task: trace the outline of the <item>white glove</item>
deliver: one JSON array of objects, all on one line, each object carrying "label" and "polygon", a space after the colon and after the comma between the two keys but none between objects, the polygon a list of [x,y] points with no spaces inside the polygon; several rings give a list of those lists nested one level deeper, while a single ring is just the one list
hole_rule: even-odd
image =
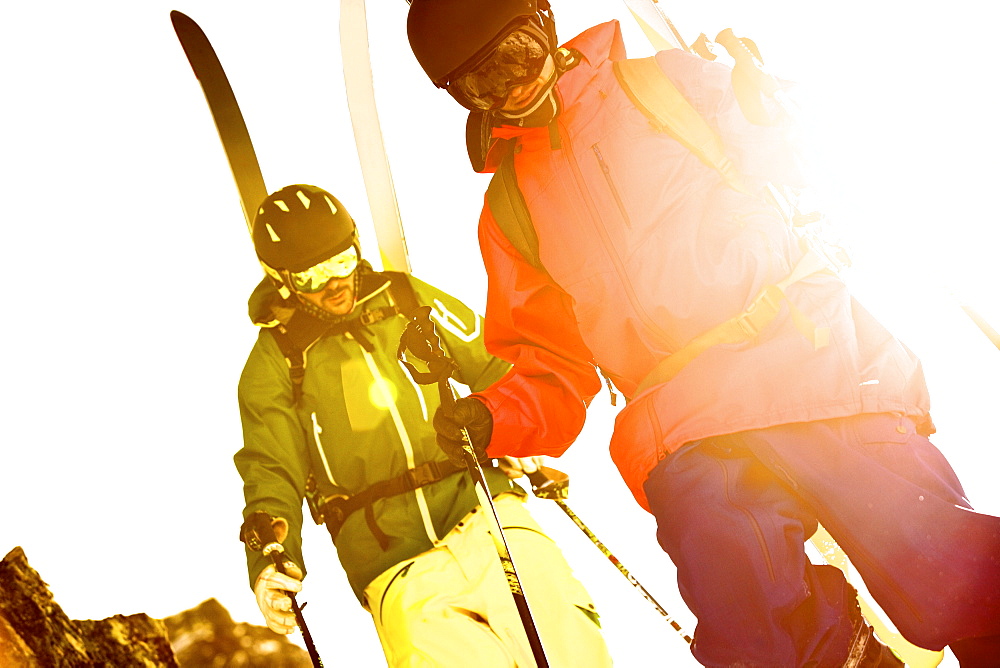
[{"label": "white glove", "polygon": [[508,456],[498,460],[498,466],[509,478],[513,479],[533,473],[538,470],[543,466],[543,456],[535,456],[524,458],[510,457]]},{"label": "white glove", "polygon": [[287,574],[279,573],[273,564],[267,565],[257,578],[254,589],[258,605],[265,619],[267,626],[273,631],[284,634],[291,634],[296,628],[295,616],[292,610],[292,601],[286,592],[298,593],[302,588],[302,570],[291,561],[285,561],[284,566]]}]

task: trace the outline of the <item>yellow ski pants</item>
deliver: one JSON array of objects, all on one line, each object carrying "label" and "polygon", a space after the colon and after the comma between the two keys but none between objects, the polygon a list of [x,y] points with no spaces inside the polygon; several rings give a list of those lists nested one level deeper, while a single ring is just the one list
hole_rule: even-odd
[{"label": "yellow ski pants", "polygon": [[[371,612],[390,668],[515,668],[530,668],[536,665],[481,508],[474,509],[432,549],[394,566],[373,580],[365,590],[365,607]],[[574,576],[557,545],[543,533],[518,496],[507,493],[494,500],[507,543],[548,662],[552,668],[593,668],[610,666],[612,662],[598,624],[595,608],[586,590]]]}]

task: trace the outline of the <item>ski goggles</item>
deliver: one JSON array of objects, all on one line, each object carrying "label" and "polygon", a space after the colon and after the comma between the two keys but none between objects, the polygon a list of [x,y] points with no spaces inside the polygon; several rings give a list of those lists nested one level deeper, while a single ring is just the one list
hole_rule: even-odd
[{"label": "ski goggles", "polygon": [[544,37],[529,25],[513,31],[475,63],[468,71],[455,77],[447,86],[447,91],[461,104],[469,110],[490,110],[502,107],[506,102],[512,88],[533,82],[541,75],[549,54]]},{"label": "ski goggles", "polygon": [[358,253],[356,247],[352,246],[346,250],[301,272],[289,272],[288,277],[292,287],[298,292],[307,294],[319,292],[333,279],[341,279],[350,276],[355,270],[359,261]]}]

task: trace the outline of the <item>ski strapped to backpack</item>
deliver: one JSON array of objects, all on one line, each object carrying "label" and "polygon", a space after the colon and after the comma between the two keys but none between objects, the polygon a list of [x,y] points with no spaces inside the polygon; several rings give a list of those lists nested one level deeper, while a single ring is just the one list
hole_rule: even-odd
[{"label": "ski strapped to backpack", "polygon": [[342,0],[340,4],[340,38],[345,86],[349,110],[360,166],[384,269],[410,273],[410,263],[403,228],[376,106],[368,39],[369,35],[365,0]]},{"label": "ski strapped to backpack", "polygon": [[[671,82],[653,57],[618,61],[613,65],[615,74],[630,100],[650,121],[653,127],[677,140],[721,176],[728,186],[739,192],[750,193],[742,176],[724,151],[721,139]],[[663,360],[641,381],[632,396],[652,386],[669,381],[696,357],[715,345],[752,341],[778,314],[784,302],[788,304],[796,327],[818,349],[829,344],[829,330],[815,325],[786,298],[785,288],[807,277],[832,268],[826,254],[805,243],[804,254],[785,279],[763,289],[743,312],[700,335]],[[518,252],[535,268],[545,272],[540,256],[538,238],[524,197],[517,183],[513,151],[509,151],[501,160],[487,191],[487,202],[500,229]]]},{"label": "ski strapped to backpack", "polygon": [[188,16],[176,10],[170,13],[171,22],[207,101],[238,191],[241,207],[248,229],[252,227],[253,218],[259,204],[268,195],[257,158],[243,117],[231,86],[215,51],[202,29]]}]

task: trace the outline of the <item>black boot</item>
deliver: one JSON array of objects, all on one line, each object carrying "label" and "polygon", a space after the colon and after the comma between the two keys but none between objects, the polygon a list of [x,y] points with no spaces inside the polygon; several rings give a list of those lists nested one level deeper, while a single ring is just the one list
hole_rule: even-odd
[{"label": "black boot", "polygon": [[848,657],[842,668],[902,668],[906,665],[894,654],[890,648],[880,642],[875,636],[873,630],[860,615],[855,622],[855,632]]}]

